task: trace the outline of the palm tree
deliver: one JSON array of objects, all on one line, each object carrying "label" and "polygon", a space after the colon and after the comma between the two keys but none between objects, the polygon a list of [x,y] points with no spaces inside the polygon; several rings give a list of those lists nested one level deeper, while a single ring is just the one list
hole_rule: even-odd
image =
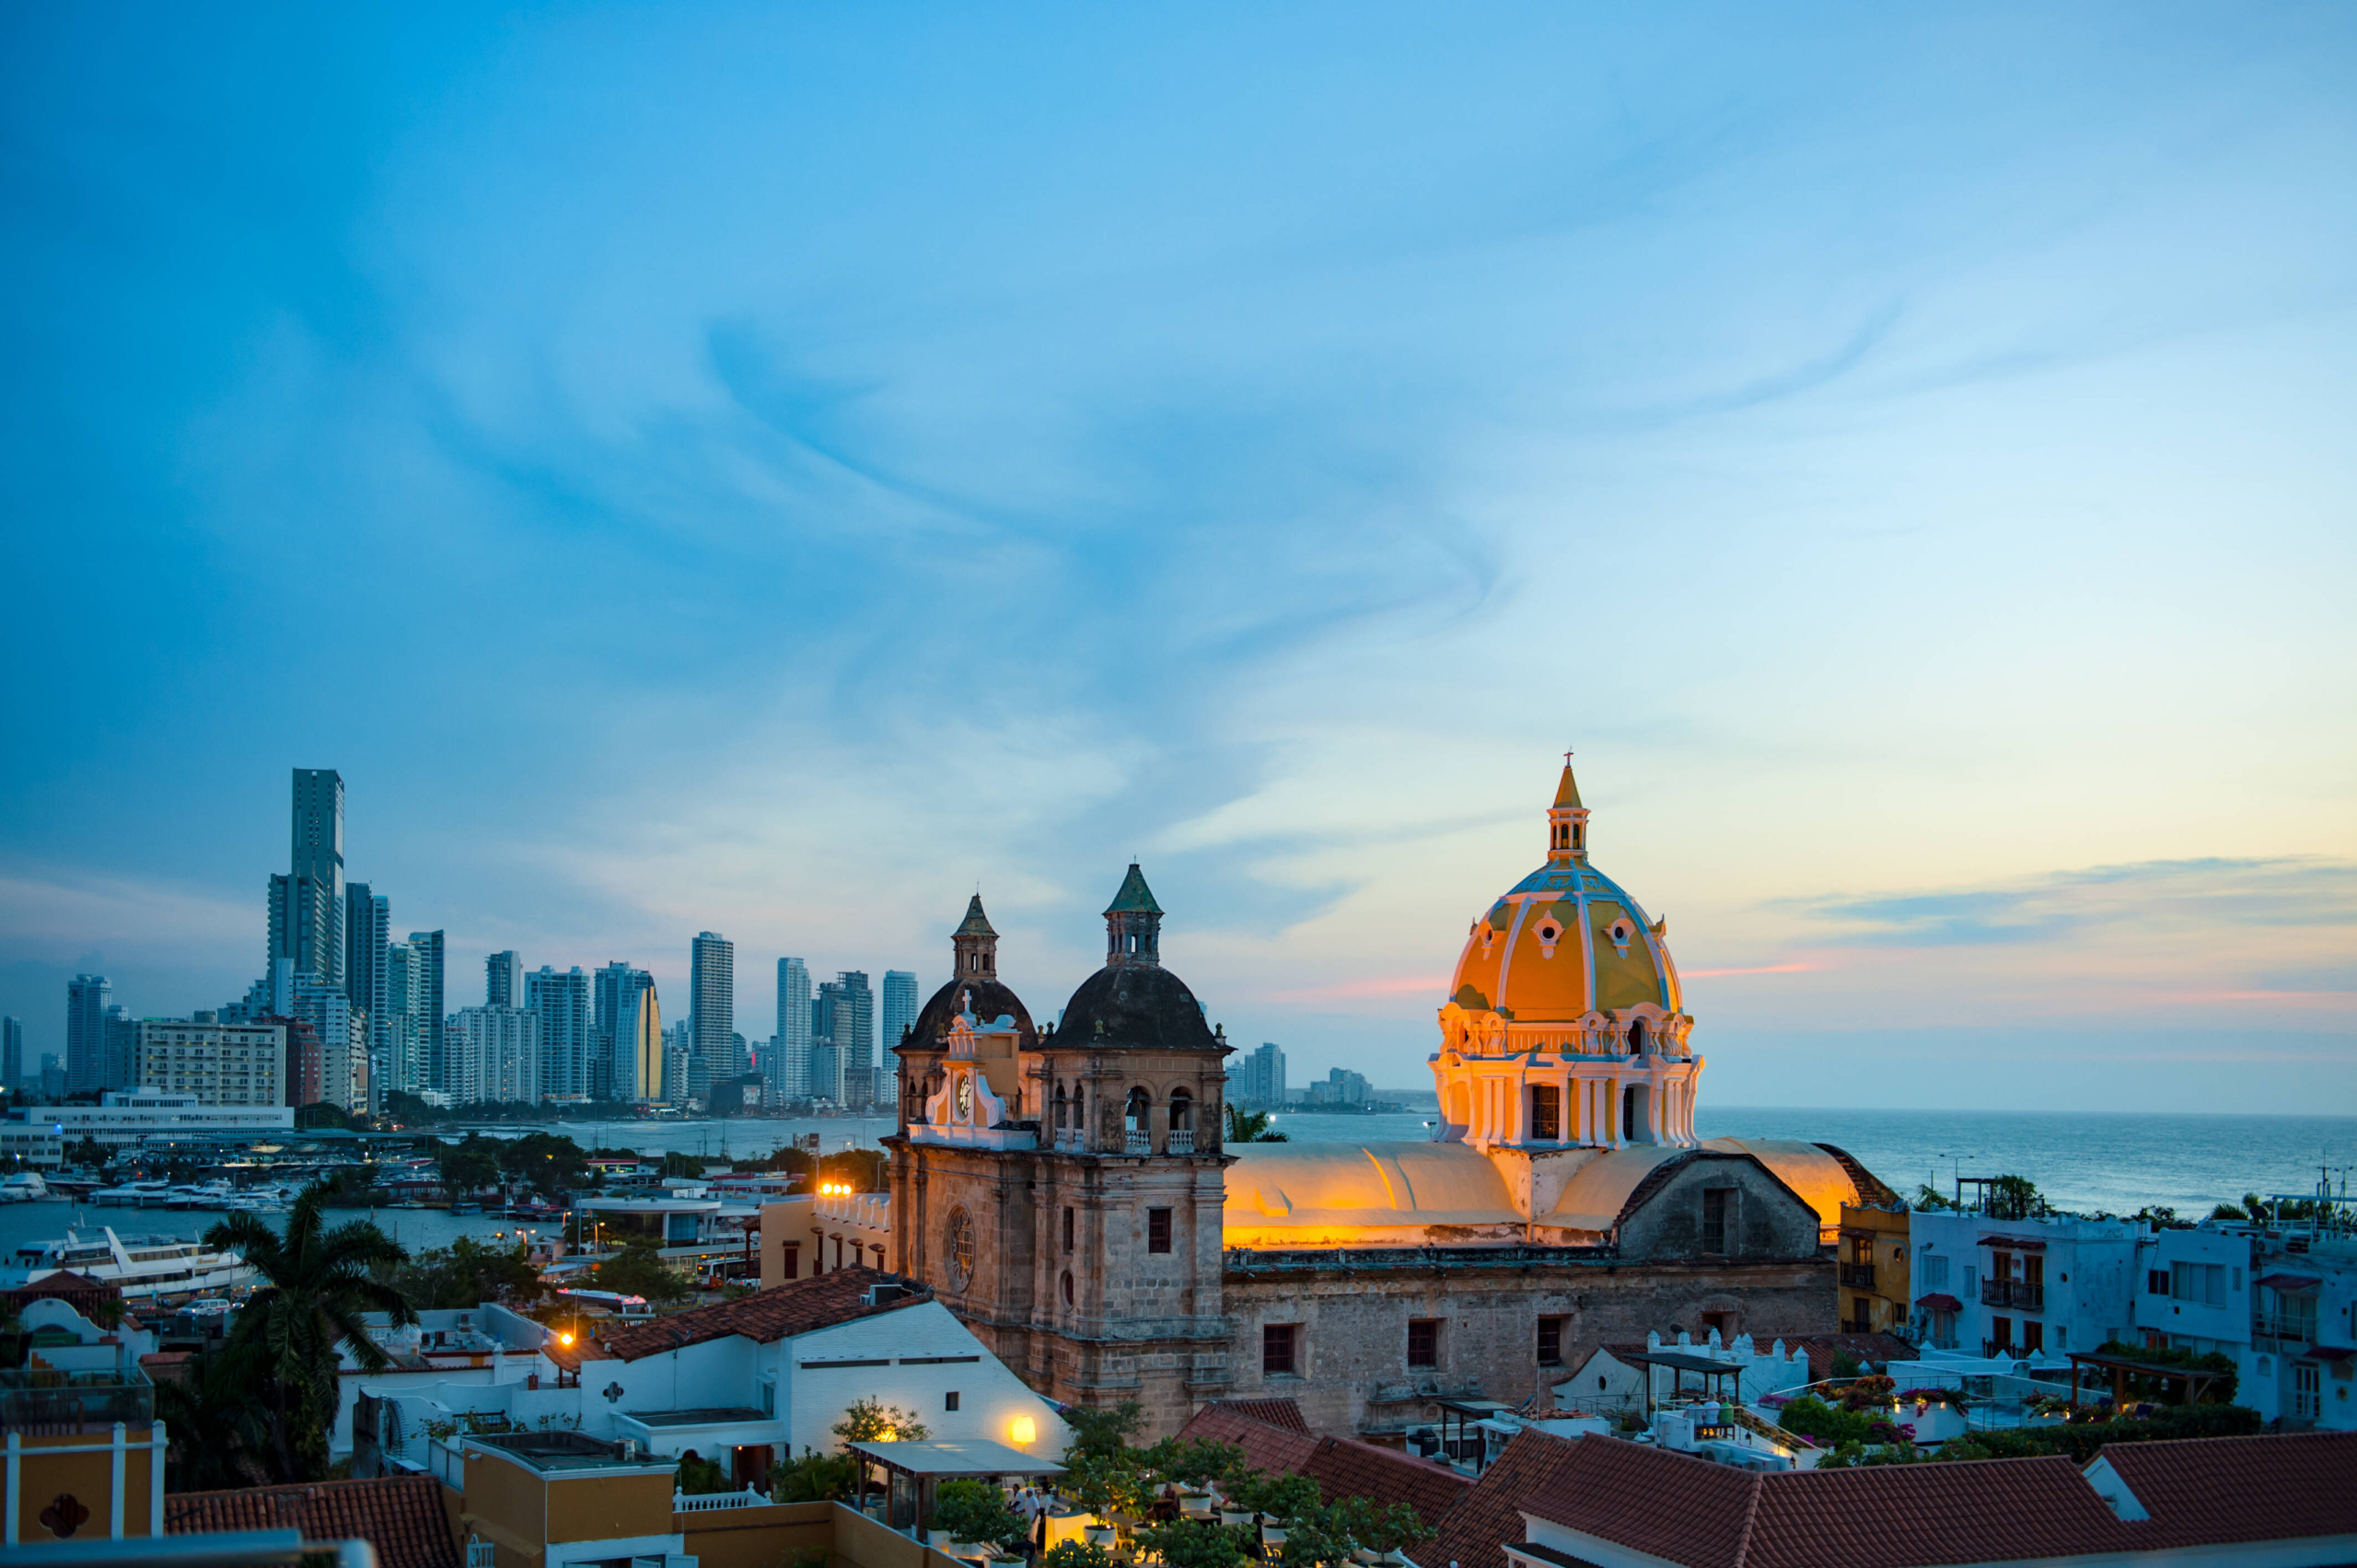
[{"label": "palm tree", "polygon": [[194,1357],[180,1378],[159,1378],[155,1385],[156,1415],[170,1434],[167,1464],[168,1489],[176,1492],[247,1488],[271,1479],[261,1458],[270,1452],[270,1414],[259,1397],[252,1353],[226,1349]]},{"label": "palm tree", "polygon": [[320,1180],[307,1188],[289,1209],[283,1237],[252,1214],[234,1214],[206,1232],[207,1245],[238,1250],[265,1281],[238,1313],[226,1348],[245,1360],[268,1418],[266,1464],[279,1481],[322,1480],[328,1471],[328,1426],[340,1404],[339,1346],[366,1373],[381,1373],[390,1361],[360,1318],[365,1311],[384,1311],[395,1325],[414,1324],[418,1318],[404,1294],[371,1276],[371,1269],[406,1262],[408,1252],[366,1219],[328,1228],[321,1214],[333,1183]]},{"label": "palm tree", "polygon": [[1233,1102],[1225,1107],[1227,1125],[1225,1142],[1232,1144],[1289,1141],[1284,1133],[1271,1130],[1271,1115],[1266,1111],[1246,1111]]}]

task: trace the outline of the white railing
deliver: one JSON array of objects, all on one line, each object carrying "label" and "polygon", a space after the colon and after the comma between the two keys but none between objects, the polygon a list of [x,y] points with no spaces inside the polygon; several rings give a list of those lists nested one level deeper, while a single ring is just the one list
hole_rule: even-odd
[{"label": "white railing", "polygon": [[1179,1128],[1169,1131],[1167,1142],[1167,1153],[1173,1155],[1191,1155],[1195,1148],[1194,1133],[1192,1128]]},{"label": "white railing", "polygon": [[1151,1133],[1142,1131],[1127,1131],[1125,1134],[1125,1154],[1132,1156],[1145,1156],[1153,1154]]},{"label": "white railing", "polygon": [[675,1491],[673,1512],[704,1512],[769,1505],[772,1500],[766,1494],[749,1488],[741,1493],[727,1493],[687,1494]]}]

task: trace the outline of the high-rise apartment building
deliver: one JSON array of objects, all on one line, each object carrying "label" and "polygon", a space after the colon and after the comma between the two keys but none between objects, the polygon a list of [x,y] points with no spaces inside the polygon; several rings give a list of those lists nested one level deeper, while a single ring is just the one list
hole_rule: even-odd
[{"label": "high-rise apartment building", "polygon": [[294,770],[290,870],[271,879],[269,959],[292,958],[297,970],[323,982],[342,984],[345,970],[344,788],[334,770]]},{"label": "high-rise apartment building", "polygon": [[113,1001],[110,981],[103,975],[79,974],[67,983],[66,1067],[69,1089],[77,1092],[99,1089],[103,1078],[107,1010]]},{"label": "high-rise apartment building", "polygon": [[287,1026],[282,1023],[221,1022],[215,1013],[199,1011],[188,1019],[147,1019],[136,1023],[138,1070],[134,1086],[192,1094],[199,1106],[244,1106],[280,1107],[283,1103]]},{"label": "high-rise apartment building", "polygon": [[690,1083],[692,1075],[691,1064],[694,1053],[689,1024],[683,1019],[670,1028],[664,1036],[665,1067],[663,1087],[664,1102],[683,1109],[688,1103]]},{"label": "high-rise apartment building", "polygon": [[777,962],[776,1029],[771,1059],[766,1064],[768,1081],[782,1098],[799,1098],[808,1095],[808,1055],[811,1044],[812,992],[808,968],[801,958],[783,957]]},{"label": "high-rise apartment building", "polygon": [[0,1016],[0,1088],[14,1092],[23,1086],[23,1035],[21,1021],[12,1016]]},{"label": "high-rise apartment building", "polygon": [[412,950],[412,989],[410,1008],[418,1021],[425,1086],[447,1092],[445,1051],[445,933],[438,931],[409,933],[408,944]]},{"label": "high-rise apartment building", "polygon": [[41,1055],[39,1079],[40,1092],[46,1100],[56,1101],[67,1092],[68,1074],[66,1069],[55,1052],[46,1052]]},{"label": "high-rise apartment building", "polygon": [[535,1016],[539,1047],[538,1087],[541,1098],[586,1098],[589,1094],[590,1043],[594,1019],[594,1006],[589,976],[577,966],[561,972],[547,965],[526,974],[526,1008]]},{"label": "high-rise apartment building", "polygon": [[809,1098],[840,1105],[845,1102],[840,1052],[830,1041],[818,1038],[809,1050]]},{"label": "high-rise apartment building", "polygon": [[519,954],[512,949],[490,954],[486,959],[486,1005],[493,1006],[519,1006],[523,1005],[524,987],[523,971]]},{"label": "high-rise apartment building", "polygon": [[375,894],[368,884],[348,884],[345,903],[345,987],[354,1008],[366,1016],[371,1052],[381,1062],[388,1056],[389,1044],[389,951],[391,942],[389,897]]},{"label": "high-rise apartment building", "polygon": [[[897,1082],[898,1069],[897,1047],[917,1018],[919,1006],[916,975],[910,971],[889,970],[883,976],[880,997],[881,1047],[877,1077],[879,1084]],[[889,1098],[888,1095],[879,1093],[878,1099]]]},{"label": "high-rise apartment building", "polygon": [[651,1079],[659,1081],[660,1049],[644,1036],[652,1027],[659,1042],[659,1020],[653,1012],[654,981],[649,972],[617,960],[595,971],[593,978],[593,1028],[588,1093],[593,1099],[635,1102],[651,1097],[643,1086],[650,1081],[649,1062],[656,1065]]},{"label": "high-rise apartment building", "polygon": [[103,1026],[104,1039],[99,1087],[104,1090],[126,1089],[137,1086],[140,1058],[138,1020],[130,1016],[122,1005],[110,1005],[106,1010]]},{"label": "high-rise apartment building", "polygon": [[414,1095],[433,1086],[425,1074],[421,992],[422,971],[418,951],[408,942],[389,943],[387,952],[386,1016],[381,1065],[385,1088]]},{"label": "high-rise apartment building", "polygon": [[819,987],[828,1041],[834,1048],[839,1074],[837,1092],[830,1097],[846,1105],[865,1105],[874,1098],[876,1057],[875,996],[864,971],[841,971],[835,980]]},{"label": "high-rise apartment building", "polygon": [[1273,1042],[1263,1042],[1253,1053],[1239,1060],[1235,1097],[1238,1104],[1248,1109],[1276,1109],[1286,1104],[1287,1086],[1285,1057],[1280,1047]]},{"label": "high-rise apartment building", "polygon": [[505,1102],[537,1103],[542,1097],[539,1076],[542,1057],[538,1030],[539,1014],[526,1007],[487,1005],[463,1009],[450,1019],[445,1035],[453,1083],[448,1091],[456,1103]]},{"label": "high-rise apartment building", "polygon": [[733,998],[734,945],[714,932],[699,933],[692,944],[689,1021],[692,1049],[689,1068],[688,1094],[694,1098],[705,1098],[712,1079],[735,1074]]},{"label": "high-rise apartment building", "polygon": [[319,1053],[316,1078],[303,1074],[300,1085],[315,1098],[296,1105],[321,1102],[353,1109],[353,1085],[366,1085],[366,1032],[364,1015],[357,1015],[343,984],[322,982],[300,972],[291,974],[291,996],[282,1005],[282,1014],[307,1026]]}]

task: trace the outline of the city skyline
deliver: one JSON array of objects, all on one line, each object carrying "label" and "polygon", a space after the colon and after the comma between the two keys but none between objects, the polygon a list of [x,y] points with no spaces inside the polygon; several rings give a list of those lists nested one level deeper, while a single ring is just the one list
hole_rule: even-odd
[{"label": "city skyline", "polygon": [[[1048,1010],[1094,966],[1094,914],[1133,855],[1170,908],[1169,950],[1233,1040],[1279,1040],[1305,1081],[1338,1066],[1412,1083],[1466,923],[1540,852],[1527,804],[1573,747],[1596,814],[1596,859],[1674,931],[1716,1101],[2260,1110],[2357,1103],[2357,478],[2336,453],[2357,415],[2356,19],[2345,9],[1829,14],[1529,12],[1440,24],[1404,10],[1217,15],[939,20],[737,11],[693,29],[596,6],[534,16],[308,14],[262,29],[164,13],[126,34],[93,11],[12,16],[0,67],[9,188],[9,542],[29,592],[1,625],[0,1000],[35,1055],[63,1051],[58,999],[75,973],[104,974],[144,1012],[211,1006],[252,981],[265,875],[286,875],[286,939],[332,970],[347,861],[406,930],[443,930],[462,1003],[479,954],[646,968],[683,1022],[693,934],[725,932],[751,974],[790,953],[819,975],[927,965],[979,885],[1012,983]],[[331,761],[352,785],[349,842],[287,842],[284,771]],[[292,606],[367,636],[287,638]]]}]

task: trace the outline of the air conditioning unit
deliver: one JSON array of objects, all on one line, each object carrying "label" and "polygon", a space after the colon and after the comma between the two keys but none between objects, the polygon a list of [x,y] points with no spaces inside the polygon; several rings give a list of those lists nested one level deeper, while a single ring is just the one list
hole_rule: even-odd
[{"label": "air conditioning unit", "polygon": [[888,1283],[872,1286],[863,1294],[862,1300],[864,1306],[873,1307],[899,1300],[911,1293],[908,1287],[900,1284]]}]

